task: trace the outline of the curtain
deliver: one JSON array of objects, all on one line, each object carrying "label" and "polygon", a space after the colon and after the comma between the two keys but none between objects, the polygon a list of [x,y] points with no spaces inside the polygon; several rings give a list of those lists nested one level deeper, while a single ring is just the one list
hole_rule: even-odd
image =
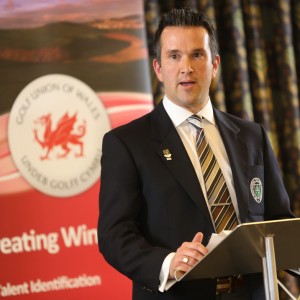
[{"label": "curtain", "polygon": [[[291,201],[291,207],[296,216],[300,218],[300,119],[299,115],[300,59],[300,1],[295,0],[170,0],[144,0],[149,53],[151,65],[154,57],[153,39],[155,30],[162,13],[171,9],[184,7],[204,11],[212,19],[217,32],[221,61],[220,72],[212,84],[210,92],[211,99],[215,107],[242,118],[261,123],[267,131],[274,151],[280,165],[283,179]],[[299,279],[294,278],[284,273],[280,273],[279,277],[295,295],[299,295],[300,291]],[[162,84],[158,82],[154,72],[151,67],[152,87],[155,105],[161,100],[164,93]],[[287,295],[280,290],[280,299],[288,299]]]}]

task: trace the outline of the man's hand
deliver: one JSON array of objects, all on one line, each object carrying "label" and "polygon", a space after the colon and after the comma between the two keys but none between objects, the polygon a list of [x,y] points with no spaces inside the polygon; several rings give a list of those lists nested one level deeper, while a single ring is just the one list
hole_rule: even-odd
[{"label": "man's hand", "polygon": [[203,238],[203,234],[199,231],[193,238],[192,242],[184,242],[177,250],[172,260],[170,265],[169,278],[171,279],[175,278],[175,272],[183,274],[187,272],[199,261],[208,253],[208,249],[203,245],[201,243]]}]

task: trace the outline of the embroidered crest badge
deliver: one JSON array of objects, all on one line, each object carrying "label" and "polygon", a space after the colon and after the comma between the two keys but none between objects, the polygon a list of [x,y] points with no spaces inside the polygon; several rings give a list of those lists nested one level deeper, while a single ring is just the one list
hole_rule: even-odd
[{"label": "embroidered crest badge", "polygon": [[251,180],[250,187],[251,193],[254,199],[257,203],[260,203],[262,200],[263,192],[263,188],[261,180],[258,178],[256,177]]}]

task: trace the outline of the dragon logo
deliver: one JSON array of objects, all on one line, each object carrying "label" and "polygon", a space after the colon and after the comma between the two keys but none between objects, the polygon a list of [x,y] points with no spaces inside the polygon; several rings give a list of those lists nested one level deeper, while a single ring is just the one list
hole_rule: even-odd
[{"label": "dragon logo", "polygon": [[8,127],[8,134],[9,146],[13,160],[21,176],[34,188],[48,195],[56,197],[70,197],[87,190],[99,180],[101,167],[100,162],[102,151],[102,140],[105,133],[111,129],[110,120],[106,108],[98,94],[86,84],[76,78],[62,74],[49,74],[35,79],[24,87],[15,100],[9,116]]},{"label": "dragon logo", "polygon": [[81,139],[86,133],[86,123],[85,121],[77,127],[76,133],[74,131],[74,127],[77,121],[77,112],[73,116],[69,116],[67,112],[61,117],[57,123],[56,128],[52,129],[52,116],[50,113],[37,118],[34,123],[45,128],[42,134],[43,135],[39,135],[38,129],[33,129],[35,141],[44,149],[46,149],[46,153],[40,157],[41,160],[45,160],[49,159],[50,152],[52,152],[55,147],[61,147],[63,153],[57,154],[57,158],[65,158],[70,153],[71,149],[70,145],[75,145],[79,147],[79,152],[75,152],[75,157],[80,157],[84,155],[84,145]]}]

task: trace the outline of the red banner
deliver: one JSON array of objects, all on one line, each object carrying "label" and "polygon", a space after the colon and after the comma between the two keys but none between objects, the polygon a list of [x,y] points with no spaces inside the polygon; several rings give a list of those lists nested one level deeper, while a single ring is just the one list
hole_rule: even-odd
[{"label": "red banner", "polygon": [[0,123],[0,298],[16,297],[23,299],[131,299],[131,282],[107,264],[99,252],[97,242],[98,197],[100,185],[100,161],[103,135],[110,129],[128,122],[148,112],[153,108],[150,84],[142,2],[137,0],[123,1],[88,0],[84,1],[44,1],[40,3],[19,0],[0,3],[0,92],[1,96]]}]

